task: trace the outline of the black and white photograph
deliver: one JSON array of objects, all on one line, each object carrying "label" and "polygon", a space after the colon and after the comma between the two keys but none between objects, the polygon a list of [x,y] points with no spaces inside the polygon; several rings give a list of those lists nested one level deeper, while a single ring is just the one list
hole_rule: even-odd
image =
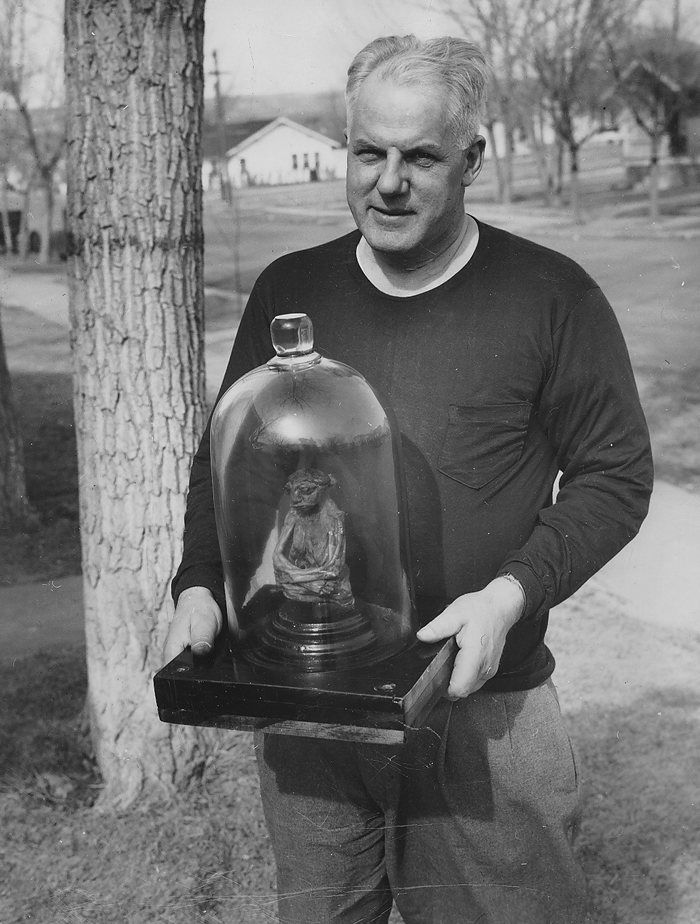
[{"label": "black and white photograph", "polygon": [[700,924],[700,2],[678,0],[0,0],[0,923],[25,924]]}]

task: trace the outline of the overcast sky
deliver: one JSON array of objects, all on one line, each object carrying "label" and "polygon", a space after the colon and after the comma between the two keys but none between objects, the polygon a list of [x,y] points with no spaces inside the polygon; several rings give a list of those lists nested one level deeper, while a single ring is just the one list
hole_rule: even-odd
[{"label": "overcast sky", "polygon": [[[217,50],[220,70],[228,72],[221,77],[222,92],[240,95],[289,91],[322,92],[343,87],[348,64],[358,50],[378,35],[415,33],[423,37],[448,34],[454,29],[450,19],[440,14],[441,0],[290,0],[207,0],[205,11],[206,28],[205,39],[206,71],[212,70],[212,50]],[[680,0],[682,34],[696,38],[700,32],[700,0]],[[659,18],[670,24],[672,0],[645,0],[646,18]],[[213,95],[213,82],[208,77],[207,96]]]},{"label": "overcast sky", "polygon": [[[290,92],[325,92],[343,87],[348,64],[356,52],[371,39],[379,35],[413,32],[423,37],[451,32],[450,20],[437,12],[443,0],[205,0],[205,70],[207,74],[206,96],[213,96],[212,51],[217,50],[223,92],[238,95]],[[35,106],[48,102],[46,87],[59,87],[62,65],[62,32],[63,0],[25,0],[28,52],[45,67],[43,92],[33,94]],[[700,33],[700,0],[681,0],[683,34],[697,38]],[[646,0],[647,9],[660,11],[666,21],[670,20],[671,0]]]},{"label": "overcast sky", "polygon": [[[205,0],[205,70],[207,74],[206,96],[213,96],[212,51],[217,50],[223,92],[239,95],[290,92],[322,92],[343,87],[348,63],[362,46],[378,35],[413,32],[423,36],[443,34],[450,31],[448,22],[437,14],[430,0]],[[63,0],[24,0],[27,17],[27,45],[31,56],[52,70],[48,80],[36,82],[55,86],[62,66],[62,32]],[[45,95],[46,88],[40,93],[38,86],[34,95]]]},{"label": "overcast sky", "polygon": [[[217,50],[220,70],[228,72],[221,77],[222,91],[240,95],[291,92],[323,92],[344,87],[347,66],[356,52],[369,41],[379,35],[414,32],[423,36],[444,34],[450,31],[448,19],[436,13],[433,4],[416,0],[207,0],[205,11],[205,51],[207,72],[212,69],[212,51]],[[207,93],[209,97],[213,85],[209,82]]]}]

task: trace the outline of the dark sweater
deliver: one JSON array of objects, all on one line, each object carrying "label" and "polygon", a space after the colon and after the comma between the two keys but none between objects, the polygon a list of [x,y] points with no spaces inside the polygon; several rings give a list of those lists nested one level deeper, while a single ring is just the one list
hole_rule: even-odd
[{"label": "dark sweater", "polygon": [[[525,613],[509,634],[498,673],[485,687],[494,690],[526,689],[541,683],[553,671],[554,661],[544,643],[549,608],[567,598],[635,535],[646,513],[653,477],[648,435],[624,341],[612,309],[594,281],[569,258],[480,222],[480,239],[472,259],[454,277],[432,291],[405,298],[382,294],[364,277],[355,256],[359,232],[277,260],[259,276],[242,319],[221,390],[273,355],[268,324],[277,313],[305,312],[313,319],[316,350],[357,369],[395,413],[401,434],[416,601],[422,621],[428,621],[460,594],[481,589],[499,573],[509,572],[522,583],[527,600]],[[213,512],[208,427],[193,464],[187,508],[183,560],[173,583],[174,596],[193,584],[209,587],[224,609],[223,580]],[[557,471],[563,472],[555,505],[551,499]]]}]

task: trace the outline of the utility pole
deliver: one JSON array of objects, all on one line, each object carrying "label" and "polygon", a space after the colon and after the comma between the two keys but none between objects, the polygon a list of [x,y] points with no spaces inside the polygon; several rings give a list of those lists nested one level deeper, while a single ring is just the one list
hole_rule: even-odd
[{"label": "utility pole", "polygon": [[217,51],[213,50],[212,55],[214,63],[214,69],[210,73],[215,79],[215,97],[218,143],[217,169],[220,183],[221,197],[227,204],[231,204],[231,191],[226,162],[226,148],[225,115],[224,107],[220,84],[220,77],[222,73],[219,69]]},{"label": "utility pole", "polygon": [[215,97],[218,141],[218,170],[220,181],[221,197],[224,202],[231,207],[231,212],[233,223],[232,252],[236,297],[236,307],[239,313],[242,311],[242,302],[240,276],[240,213],[237,202],[234,198],[228,173],[226,158],[225,114],[220,85],[220,78],[223,72],[219,70],[217,50],[212,50],[214,69],[210,73],[215,79]]},{"label": "utility pole", "polygon": [[672,33],[675,41],[678,39],[680,31],[680,0],[674,0],[672,26]]}]

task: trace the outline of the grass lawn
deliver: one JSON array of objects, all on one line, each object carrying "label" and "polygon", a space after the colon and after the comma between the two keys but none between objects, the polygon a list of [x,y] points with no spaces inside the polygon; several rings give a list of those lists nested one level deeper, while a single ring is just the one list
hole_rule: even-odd
[{"label": "grass lawn", "polygon": [[[265,924],[275,920],[272,859],[259,808],[251,738],[227,732],[236,745],[209,768],[200,786],[165,804],[147,804],[120,815],[97,814],[90,806],[99,786],[80,719],[85,683],[82,652],[71,650],[27,659],[0,674],[0,696],[6,706],[0,724],[0,810],[3,820],[3,845],[0,849],[0,921],[7,924],[31,921],[35,924],[172,924]],[[696,727],[700,708],[699,639],[676,635],[627,617],[609,596],[591,586],[558,609],[551,621],[550,643],[557,657],[559,694],[577,745],[585,800],[584,820],[578,846],[596,904],[595,924],[697,924],[700,899],[700,751]]]},{"label": "grass lawn", "polygon": [[[271,853],[262,821],[250,737],[233,734],[198,786],[167,803],[141,805],[126,814],[98,814],[92,807],[99,785],[82,716],[86,677],[82,650],[67,649],[16,661],[0,673],[0,818],[0,922],[39,924],[189,924],[200,921],[252,924],[276,921]],[[593,582],[553,614],[548,637],[558,663],[556,678],[579,752],[586,807],[579,848],[596,904],[595,924],[696,924],[700,919],[700,746],[696,727],[700,716],[699,637],[670,632],[634,620]],[[700,489],[700,368],[696,356],[700,319],[688,307],[700,284],[692,240],[673,250],[688,288],[680,289],[679,270],[651,245],[638,250],[616,241],[591,241],[571,235],[560,240],[557,247],[581,259],[609,292],[626,330],[653,438],[659,475],[682,486]],[[75,447],[68,371],[15,374],[13,385],[24,438],[29,497],[39,516],[39,527],[23,536],[0,537],[0,584],[49,579],[77,572],[80,568]],[[279,253],[325,240],[349,227],[337,183],[315,188],[278,190],[240,199],[240,218],[216,207],[207,215],[207,286],[247,291],[262,265]],[[237,306],[228,293],[207,296],[209,328],[232,326]],[[674,324],[685,344],[686,360],[672,366],[661,359],[673,345]],[[658,321],[654,301],[676,291],[671,322]],[[311,208],[310,191],[319,198],[326,211],[320,216]]]}]

